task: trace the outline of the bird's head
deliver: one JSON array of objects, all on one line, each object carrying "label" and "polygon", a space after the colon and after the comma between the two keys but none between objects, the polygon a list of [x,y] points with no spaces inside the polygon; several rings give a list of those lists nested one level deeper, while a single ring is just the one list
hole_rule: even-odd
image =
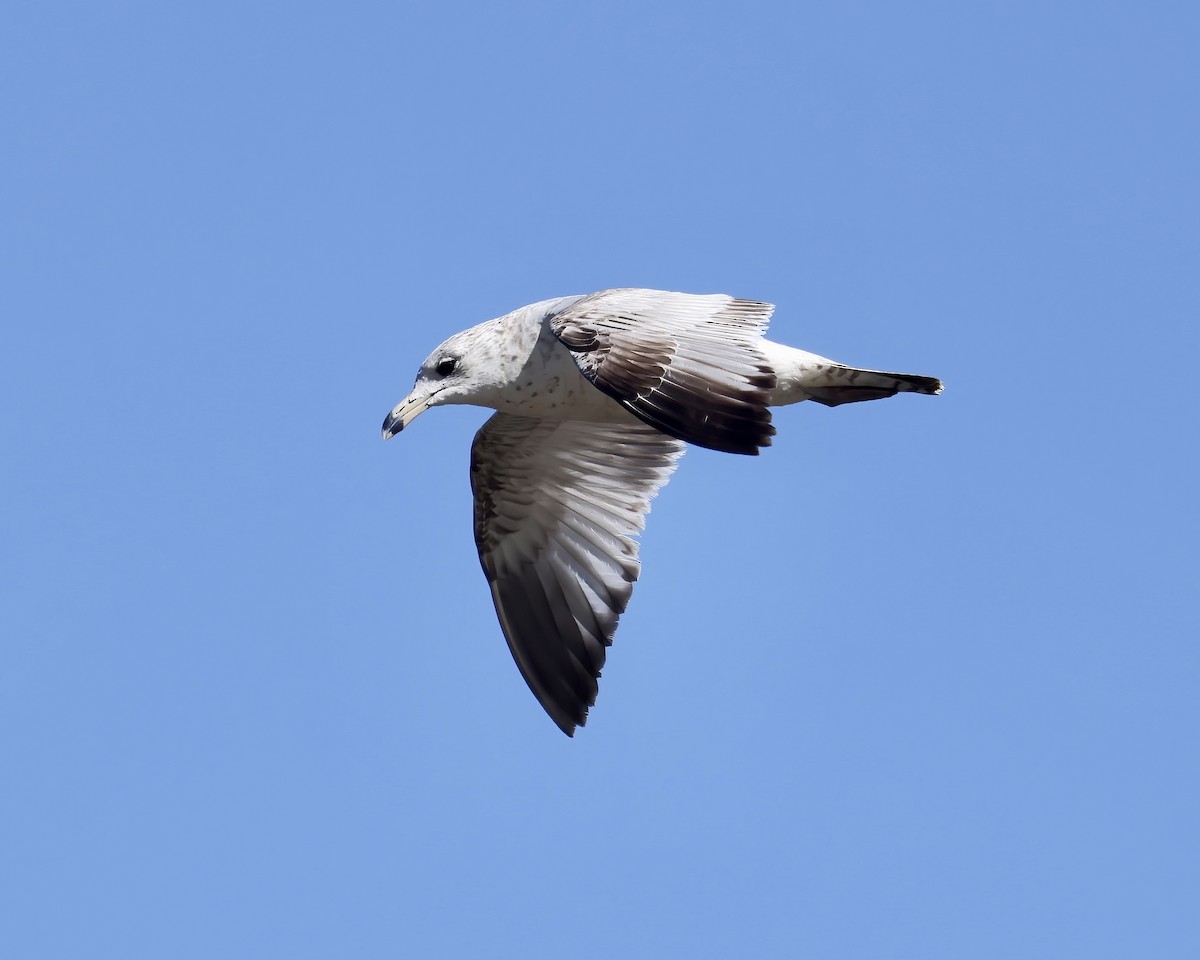
[{"label": "bird's head", "polygon": [[470,404],[500,409],[502,404],[502,396],[534,351],[546,318],[582,299],[579,295],[543,301],[523,307],[454,335],[442,343],[422,364],[412,391],[384,418],[383,439],[392,437],[428,408],[445,404]]},{"label": "bird's head", "polygon": [[390,439],[428,408],[445,404],[474,404],[488,406],[496,385],[494,337],[488,337],[490,321],[450,337],[431,353],[421,365],[413,388],[405,399],[395,406],[384,420],[382,429],[383,439]]}]

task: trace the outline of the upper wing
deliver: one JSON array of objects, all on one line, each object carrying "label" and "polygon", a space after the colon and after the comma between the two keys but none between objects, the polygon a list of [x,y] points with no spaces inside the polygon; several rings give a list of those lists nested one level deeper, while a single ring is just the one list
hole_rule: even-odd
[{"label": "upper wing", "polygon": [[597,680],[620,615],[626,607],[639,572],[638,546],[631,536],[643,529],[651,498],[666,483],[685,447],[632,419],[620,424],[533,419],[497,412],[477,434],[472,449],[471,472],[477,545],[505,638],[526,682],[552,719],[569,737],[584,720],[598,693]]},{"label": "upper wing", "polygon": [[776,384],[775,375],[759,345],[774,306],[715,294],[706,296],[642,289],[614,289],[586,296],[549,319],[551,331],[571,352],[579,368],[590,381],[645,422],[678,439],[725,452],[755,454],[774,434],[768,407],[769,392]]}]

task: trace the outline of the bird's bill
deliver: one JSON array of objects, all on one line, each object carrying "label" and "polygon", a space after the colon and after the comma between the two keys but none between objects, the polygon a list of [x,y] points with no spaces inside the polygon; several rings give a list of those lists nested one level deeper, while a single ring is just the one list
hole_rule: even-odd
[{"label": "bird's bill", "polygon": [[429,407],[432,399],[431,395],[418,396],[412,393],[392,409],[385,419],[382,426],[382,437],[386,440],[398,433]]}]

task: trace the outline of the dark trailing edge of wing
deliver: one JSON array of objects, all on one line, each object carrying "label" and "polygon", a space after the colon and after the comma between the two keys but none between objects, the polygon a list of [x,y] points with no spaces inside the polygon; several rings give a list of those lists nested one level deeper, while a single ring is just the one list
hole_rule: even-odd
[{"label": "dark trailing edge of wing", "polygon": [[[771,444],[775,431],[767,404],[742,397],[732,397],[705,391],[702,406],[697,401],[698,391],[688,383],[682,383],[668,373],[649,395],[627,398],[601,377],[593,381],[595,385],[644,422],[670,436],[695,445],[722,452],[746,455],[758,455],[760,448]],[[764,389],[769,389],[775,380],[772,376],[763,382]]]}]

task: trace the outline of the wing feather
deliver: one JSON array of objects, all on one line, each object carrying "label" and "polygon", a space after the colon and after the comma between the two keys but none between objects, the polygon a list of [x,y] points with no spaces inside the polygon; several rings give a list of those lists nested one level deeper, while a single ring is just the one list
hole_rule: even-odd
[{"label": "wing feather", "polygon": [[599,689],[597,682],[619,618],[626,607],[640,569],[635,534],[643,528],[651,499],[668,479],[684,449],[683,444],[631,418],[621,423],[544,420],[496,413],[477,434],[472,450],[471,475],[475,509],[475,535],[482,565],[510,651],[530,689],[557,725],[570,736],[583,723]]},{"label": "wing feather", "polygon": [[571,352],[582,373],[594,384],[644,422],[678,439],[725,452],[756,454],[774,435],[768,404],[769,393],[776,384],[775,373],[759,345],[774,306],[720,295],[704,296],[651,290],[613,289],[580,298],[549,319],[551,331]]}]

